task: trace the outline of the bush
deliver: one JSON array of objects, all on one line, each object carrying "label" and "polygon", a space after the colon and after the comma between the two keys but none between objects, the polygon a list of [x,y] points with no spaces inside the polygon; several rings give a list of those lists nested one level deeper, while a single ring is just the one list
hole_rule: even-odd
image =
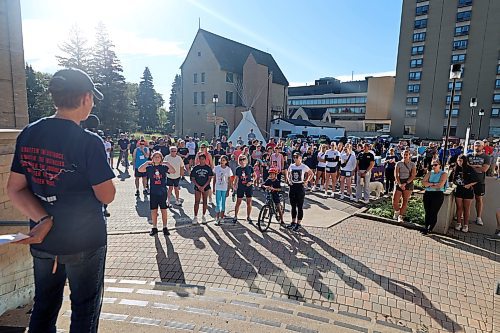
[{"label": "bush", "polygon": [[[405,220],[417,224],[424,225],[424,219],[425,213],[421,196],[412,196],[409,201],[408,206],[406,213]],[[392,218],[394,212],[392,206],[392,198],[386,198],[374,204],[369,206],[367,213],[370,214],[386,218]]]}]

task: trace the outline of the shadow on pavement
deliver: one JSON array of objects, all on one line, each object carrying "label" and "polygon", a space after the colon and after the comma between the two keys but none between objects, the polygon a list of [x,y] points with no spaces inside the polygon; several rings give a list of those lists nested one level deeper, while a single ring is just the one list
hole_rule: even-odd
[{"label": "shadow on pavement", "polygon": [[165,235],[165,239],[167,248],[167,253],[165,253],[158,234],[153,237],[155,237],[155,245],[157,253],[156,256],[156,260],[160,277],[162,282],[185,283],[185,279],[183,269],[178,254],[175,250],[170,240]]},{"label": "shadow on pavement", "polygon": [[500,253],[500,242],[489,239],[487,235],[472,233],[463,234],[463,233],[450,230],[447,235],[432,234],[428,237],[442,244],[453,247],[460,250],[479,255],[492,260],[498,261]]},{"label": "shadow on pavement", "polygon": [[119,169],[116,169],[118,172],[119,173],[117,177],[118,178],[122,181],[124,181],[129,178],[131,178],[131,176],[128,171],[127,169],[125,172],[123,172]]},{"label": "shadow on pavement", "polygon": [[149,200],[147,200],[147,197],[144,197],[144,201],[143,199],[142,201],[140,197],[136,197],[136,206],[135,204],[136,211],[139,217],[148,218],[148,220],[151,216],[151,213]]},{"label": "shadow on pavement", "polygon": [[[344,263],[350,268],[360,275],[373,281],[389,293],[413,303],[422,309],[445,329],[453,331],[461,331],[462,329],[460,325],[454,321],[445,313],[433,306],[432,302],[426,297],[424,293],[414,286],[407,283],[386,277],[375,272],[361,262],[354,259],[342,252],[337,250],[321,239],[304,231],[304,236],[309,238],[318,245],[332,257]],[[452,327],[447,327],[446,322],[450,322]]]}]

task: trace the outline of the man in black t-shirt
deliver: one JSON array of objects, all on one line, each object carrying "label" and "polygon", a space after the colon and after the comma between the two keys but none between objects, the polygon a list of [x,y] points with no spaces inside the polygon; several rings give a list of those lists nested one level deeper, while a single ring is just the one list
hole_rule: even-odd
[{"label": "man in black t-shirt", "polygon": [[153,147],[153,151],[160,151],[164,157],[170,154],[170,151],[168,146],[167,146],[165,141],[163,137],[158,140],[158,144]]},{"label": "man in black t-shirt", "polygon": [[203,203],[202,220],[202,224],[206,224],[206,219],[205,215],[207,210],[208,202],[207,204],[208,194],[210,189],[210,183],[214,174],[212,170],[206,163],[206,158],[205,154],[200,153],[197,158],[199,164],[194,167],[191,171],[190,178],[191,176],[191,181],[194,185],[195,194],[194,213],[194,217],[191,224],[195,225],[198,224],[198,215],[200,200],[202,199]]},{"label": "man in black t-shirt", "polygon": [[64,69],[55,73],[48,85],[56,111],[54,116],[42,119],[27,126],[18,136],[7,187],[7,192],[14,207],[30,219],[29,238],[22,240],[17,244],[30,244],[34,270],[35,298],[29,325],[29,332],[55,332],[58,313],[62,303],[64,287],[68,276],[72,307],[71,327],[83,332],[96,332],[102,303],[107,239],[106,224],[103,204],[111,204],[115,195],[115,188],[112,180],[115,176],[108,163],[102,139],[97,135],[81,128],[79,124],[88,117],[94,104],[94,99],[103,97],[87,74],[78,69]]},{"label": "man in black t-shirt", "polygon": [[130,148],[129,150],[130,154],[133,154],[134,151],[137,146],[138,140],[136,139],[134,134],[132,134],[129,142],[130,146]]},{"label": "man in black t-shirt", "polygon": [[482,225],[484,224],[482,220],[483,202],[483,197],[485,194],[486,189],[485,186],[485,181],[486,173],[490,167],[491,161],[491,156],[485,154],[484,149],[484,144],[481,140],[474,141],[474,150],[473,154],[468,155],[468,161],[469,165],[473,168],[479,178],[479,182],[473,186],[475,196],[476,208],[476,224],[483,226]]},{"label": "man in black t-shirt", "polygon": [[375,157],[370,151],[370,144],[365,143],[363,148],[364,150],[358,154],[357,158],[356,191],[356,201],[360,200],[363,193],[363,203],[369,203],[370,190],[369,187],[370,185],[371,171],[374,166],[375,162]]},{"label": "man in black t-shirt", "polygon": [[126,133],[121,133],[120,135],[120,139],[118,140],[118,144],[120,151],[119,157],[118,159],[116,168],[118,169],[119,166],[122,160],[127,171],[129,166],[128,155],[130,147],[130,143],[128,139],[125,134]]}]

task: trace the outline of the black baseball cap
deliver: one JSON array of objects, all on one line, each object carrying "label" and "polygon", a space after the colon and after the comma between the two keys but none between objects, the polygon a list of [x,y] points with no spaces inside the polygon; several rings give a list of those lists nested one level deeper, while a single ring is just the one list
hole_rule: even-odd
[{"label": "black baseball cap", "polygon": [[55,73],[50,81],[49,86],[49,91],[52,93],[59,93],[70,92],[74,93],[85,92],[92,92],[95,97],[99,100],[103,100],[103,94],[97,89],[96,85],[92,80],[88,74],[83,71],[79,69],[71,68],[67,68],[59,71]]}]

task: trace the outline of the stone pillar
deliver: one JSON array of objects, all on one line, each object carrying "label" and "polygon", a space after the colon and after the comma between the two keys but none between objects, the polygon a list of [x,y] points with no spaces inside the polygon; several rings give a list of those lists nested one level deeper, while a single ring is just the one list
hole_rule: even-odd
[{"label": "stone pillar", "polygon": [[[20,130],[28,123],[26,88],[20,6],[19,0],[0,0],[0,184],[0,234],[5,234],[21,232],[26,233],[30,230],[26,218],[14,209],[6,193],[6,185],[14,152],[15,142]],[[2,245],[0,249],[0,314],[10,309],[29,303],[33,297],[33,279],[32,260],[27,246],[15,245]]]}]

